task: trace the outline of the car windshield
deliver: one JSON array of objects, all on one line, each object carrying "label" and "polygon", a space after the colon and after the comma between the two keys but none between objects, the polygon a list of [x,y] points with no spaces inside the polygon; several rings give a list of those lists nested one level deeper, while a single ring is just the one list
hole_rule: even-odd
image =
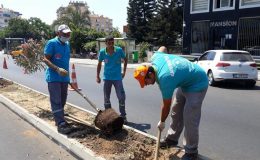
[{"label": "car windshield", "polygon": [[224,52],[220,58],[221,61],[253,61],[253,59],[249,53],[243,52]]}]

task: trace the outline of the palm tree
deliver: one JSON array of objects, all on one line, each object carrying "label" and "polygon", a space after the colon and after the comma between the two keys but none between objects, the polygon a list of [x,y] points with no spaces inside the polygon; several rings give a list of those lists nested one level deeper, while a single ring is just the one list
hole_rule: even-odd
[{"label": "palm tree", "polygon": [[87,5],[86,8],[84,11],[80,10],[79,6],[76,4],[66,7],[62,14],[64,16],[62,16],[53,22],[52,26],[55,26],[61,24],[67,24],[70,28],[75,29],[80,28],[84,28],[89,27],[91,23],[90,22],[90,16],[89,18],[90,10],[89,12]]}]

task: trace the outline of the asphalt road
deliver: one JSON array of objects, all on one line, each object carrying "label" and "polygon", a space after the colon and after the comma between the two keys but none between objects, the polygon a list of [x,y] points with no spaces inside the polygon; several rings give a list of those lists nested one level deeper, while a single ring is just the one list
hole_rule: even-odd
[{"label": "asphalt road", "polygon": [[59,146],[36,129],[7,108],[0,102],[0,114],[1,112],[0,120],[1,124],[0,131],[0,159],[3,160],[56,160],[60,159],[65,160],[77,160],[72,155],[63,148]]},{"label": "asphalt road", "polygon": [[[253,89],[247,89],[240,85],[230,84],[219,87],[209,87],[202,109],[202,116],[200,128],[200,145],[199,151],[206,159],[245,160],[256,160],[260,155],[259,149],[260,147],[260,140],[259,136],[260,130],[260,107],[260,100],[259,96],[260,90],[260,81],[258,81],[257,86]],[[127,74],[124,80],[124,85],[127,98],[126,103],[129,125],[142,131],[146,132],[155,136],[157,132],[156,125],[159,119],[160,113],[160,109],[161,97],[159,89],[156,85],[147,87],[142,90],[136,80],[133,79],[133,69],[128,69]],[[102,84],[98,84],[95,82],[96,72],[95,66],[87,65],[76,65],[76,72],[78,84],[83,93],[87,94],[90,99],[98,106],[103,106],[103,101]],[[6,70],[0,69],[0,76],[10,79],[45,93],[48,94],[43,72],[31,75],[25,74],[24,75],[22,69],[12,64],[12,60],[8,58],[8,65],[9,69]],[[94,112],[84,99],[72,91],[69,91],[68,101],[82,107],[93,111]],[[112,90],[111,98],[113,107],[118,111],[118,104],[115,92]],[[168,118],[166,128],[169,126],[170,118]],[[179,145],[182,145],[182,141],[180,138]],[[164,130],[163,135],[168,131]]]}]

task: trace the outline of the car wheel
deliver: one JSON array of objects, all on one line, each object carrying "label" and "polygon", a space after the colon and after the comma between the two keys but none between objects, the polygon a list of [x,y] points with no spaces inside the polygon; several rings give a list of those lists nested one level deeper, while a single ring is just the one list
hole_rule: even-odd
[{"label": "car wheel", "polygon": [[216,85],[216,80],[215,82],[214,77],[212,71],[208,71],[208,75],[207,73],[209,85],[212,86]]},{"label": "car wheel", "polygon": [[256,81],[250,81],[246,82],[246,87],[251,88],[255,87]]}]

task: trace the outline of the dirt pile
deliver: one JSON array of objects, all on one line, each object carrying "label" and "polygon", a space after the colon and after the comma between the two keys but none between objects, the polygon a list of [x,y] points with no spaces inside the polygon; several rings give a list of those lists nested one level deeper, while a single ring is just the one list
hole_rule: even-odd
[{"label": "dirt pile", "polygon": [[[67,137],[75,139],[82,144],[97,154],[109,160],[150,160],[154,159],[154,153],[156,141],[153,139],[145,136],[132,130],[126,129],[114,135],[109,136],[104,134],[99,130],[95,128],[93,122],[96,116],[86,112],[85,112],[67,104],[65,107],[66,119],[73,125],[74,131]],[[52,114],[50,110],[49,98],[46,96],[11,82],[4,79],[0,79],[0,94],[8,98],[28,111],[29,113],[33,114],[54,126],[54,122]],[[177,160],[184,154],[177,148],[170,148],[172,149],[160,150],[160,160]]]}]

